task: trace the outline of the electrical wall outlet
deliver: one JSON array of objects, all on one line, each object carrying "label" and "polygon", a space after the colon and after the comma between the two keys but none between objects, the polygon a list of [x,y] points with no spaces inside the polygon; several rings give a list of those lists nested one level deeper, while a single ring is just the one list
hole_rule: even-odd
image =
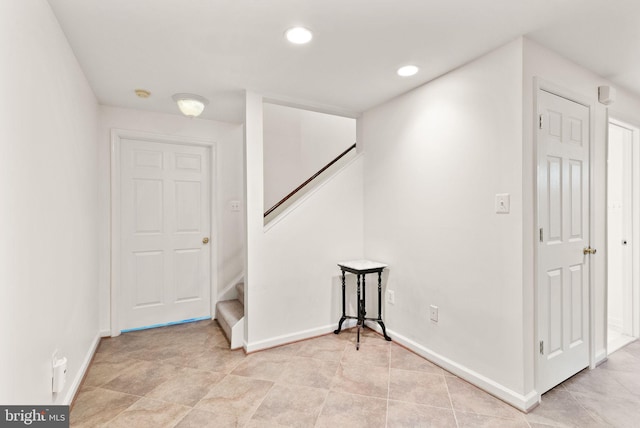
[{"label": "electrical wall outlet", "polygon": [[235,201],[231,201],[229,205],[230,205],[230,210],[234,212],[236,212],[240,211],[240,201],[234,200]]},{"label": "electrical wall outlet", "polygon": [[386,294],[387,298],[387,302],[390,304],[395,304],[395,292],[392,290],[387,290]]},{"label": "electrical wall outlet", "polygon": [[432,305],[430,305],[430,320],[436,322],[437,324],[438,320],[438,306]]}]

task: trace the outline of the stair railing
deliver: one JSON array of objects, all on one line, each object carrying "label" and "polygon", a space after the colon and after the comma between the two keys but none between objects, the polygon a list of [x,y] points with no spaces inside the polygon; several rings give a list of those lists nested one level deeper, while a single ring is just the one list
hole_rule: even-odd
[{"label": "stair railing", "polygon": [[343,152],[313,175],[308,179],[270,208],[264,213],[264,217],[266,217],[285,203],[292,197],[316,178],[333,165],[346,155],[352,150],[356,148],[356,142],[352,145]]}]

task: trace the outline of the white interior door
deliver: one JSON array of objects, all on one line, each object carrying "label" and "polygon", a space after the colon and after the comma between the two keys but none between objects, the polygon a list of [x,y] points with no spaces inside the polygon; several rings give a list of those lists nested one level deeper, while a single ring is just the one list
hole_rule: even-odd
[{"label": "white interior door", "polygon": [[209,241],[210,237],[210,156],[208,147],[162,143],[122,138],[120,147],[121,247],[121,295],[122,315],[121,330],[160,325],[195,318],[209,317],[211,313],[210,293],[211,283],[210,262],[211,258]]},{"label": "white interior door", "polygon": [[537,390],[543,393],[589,365],[589,255],[584,254],[584,249],[589,247],[589,111],[585,106],[539,89],[538,94],[539,125],[538,130],[538,223],[540,236],[538,245],[537,298],[538,336],[539,340],[538,381]]},{"label": "white interior door", "polygon": [[632,147],[634,135],[634,130],[621,124],[611,122],[609,127],[607,175],[607,197],[608,213],[607,222],[608,324],[609,328],[619,333],[629,336],[633,335],[632,305],[633,301],[632,280],[632,271],[633,265],[632,255],[633,247],[632,226]]}]

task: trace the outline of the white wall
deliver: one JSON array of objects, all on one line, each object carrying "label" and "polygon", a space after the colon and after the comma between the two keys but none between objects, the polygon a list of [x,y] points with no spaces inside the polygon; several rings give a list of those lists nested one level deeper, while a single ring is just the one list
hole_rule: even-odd
[{"label": "white wall", "polygon": [[[389,263],[388,289],[395,290],[395,305],[385,305],[385,322],[396,338],[424,355],[441,357],[454,365],[458,373],[481,383],[494,393],[511,402],[523,401],[525,392],[523,359],[522,230],[522,43],[518,40],[406,94],[364,113],[362,120],[365,160],[364,185],[365,205],[364,224],[365,254],[367,258]],[[496,193],[510,193],[511,214],[495,214],[494,199]],[[439,320],[437,324],[429,320],[429,305],[439,306]]]},{"label": "white wall", "polygon": [[99,195],[100,221],[99,247],[100,255],[100,329],[106,336],[110,330],[110,217],[110,162],[111,128],[124,129],[168,136],[181,136],[208,140],[216,142],[216,172],[214,186],[217,186],[217,225],[218,254],[213,255],[218,271],[218,291],[221,291],[243,273],[244,265],[242,212],[232,212],[229,203],[233,200],[241,201],[243,177],[242,168],[242,125],[208,120],[187,118],[178,114],[174,115],[111,107],[101,106],[99,110],[99,161],[100,189]]},{"label": "white wall", "polygon": [[345,150],[356,142],[356,120],[354,119],[274,104],[264,103],[263,108],[264,179],[264,210],[266,211]]},{"label": "white wall", "polygon": [[[365,157],[365,257],[390,263],[387,288],[395,291],[395,305],[386,305],[386,324],[399,341],[440,362],[493,393],[519,407],[535,402],[534,223],[535,177],[533,141],[534,76],[540,78],[588,102],[594,111],[593,166],[592,245],[599,250],[592,264],[594,284],[594,354],[597,360],[606,356],[605,195],[607,108],[597,102],[597,86],[612,83],[525,39],[520,39],[417,89],[364,113],[361,125]],[[640,101],[618,87],[618,98],[610,113],[634,124],[640,121]],[[511,215],[496,215],[493,210],[493,196],[502,192],[511,194]],[[440,320],[436,325],[428,320],[430,304],[439,306]]]},{"label": "white wall", "polygon": [[[98,341],[98,265],[97,248],[98,188],[96,135],[97,117],[97,102],[49,6],[46,1],[4,0],[0,5],[0,172],[0,404],[68,404]],[[64,391],[53,396],[51,390],[51,358],[55,349],[68,358],[67,384]]]},{"label": "white wall", "polygon": [[[616,87],[611,82],[579,66],[527,39],[524,39],[523,115],[524,166],[525,186],[533,188],[534,171],[533,124],[534,77],[538,77],[587,101],[594,112],[593,135],[591,182],[593,196],[591,218],[591,247],[596,248],[598,252],[592,259],[592,274],[594,294],[592,300],[595,306],[595,318],[592,322],[595,330],[595,352],[596,362],[606,358],[606,214],[607,207],[606,194],[606,139],[608,123],[607,118],[608,114],[634,124],[640,124],[640,99],[628,93],[622,88],[617,88],[617,101],[608,108],[597,101],[597,87],[601,85],[610,85]],[[524,266],[525,302],[526,323],[532,325],[534,312],[533,303],[534,290],[533,279],[533,258]],[[525,249],[532,252],[534,235],[533,198],[525,201],[524,212],[532,215],[525,218]],[[533,327],[524,330],[532,332],[524,343],[534,345]],[[526,355],[534,355],[533,349],[526,351]]]},{"label": "white wall", "polygon": [[330,332],[335,329],[340,313],[340,294],[337,262],[362,258],[363,229],[362,158],[356,158],[326,182],[306,195],[265,228],[263,224],[263,192],[262,99],[258,94],[247,93],[245,149],[247,241],[246,320],[245,346],[248,352]]}]

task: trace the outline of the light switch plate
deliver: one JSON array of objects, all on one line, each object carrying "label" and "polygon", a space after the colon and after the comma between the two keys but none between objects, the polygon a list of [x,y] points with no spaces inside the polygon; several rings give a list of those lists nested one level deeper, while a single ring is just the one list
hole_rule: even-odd
[{"label": "light switch plate", "polygon": [[495,199],[495,209],[496,213],[502,214],[506,214],[510,212],[510,195],[507,193],[500,194],[496,194]]}]

